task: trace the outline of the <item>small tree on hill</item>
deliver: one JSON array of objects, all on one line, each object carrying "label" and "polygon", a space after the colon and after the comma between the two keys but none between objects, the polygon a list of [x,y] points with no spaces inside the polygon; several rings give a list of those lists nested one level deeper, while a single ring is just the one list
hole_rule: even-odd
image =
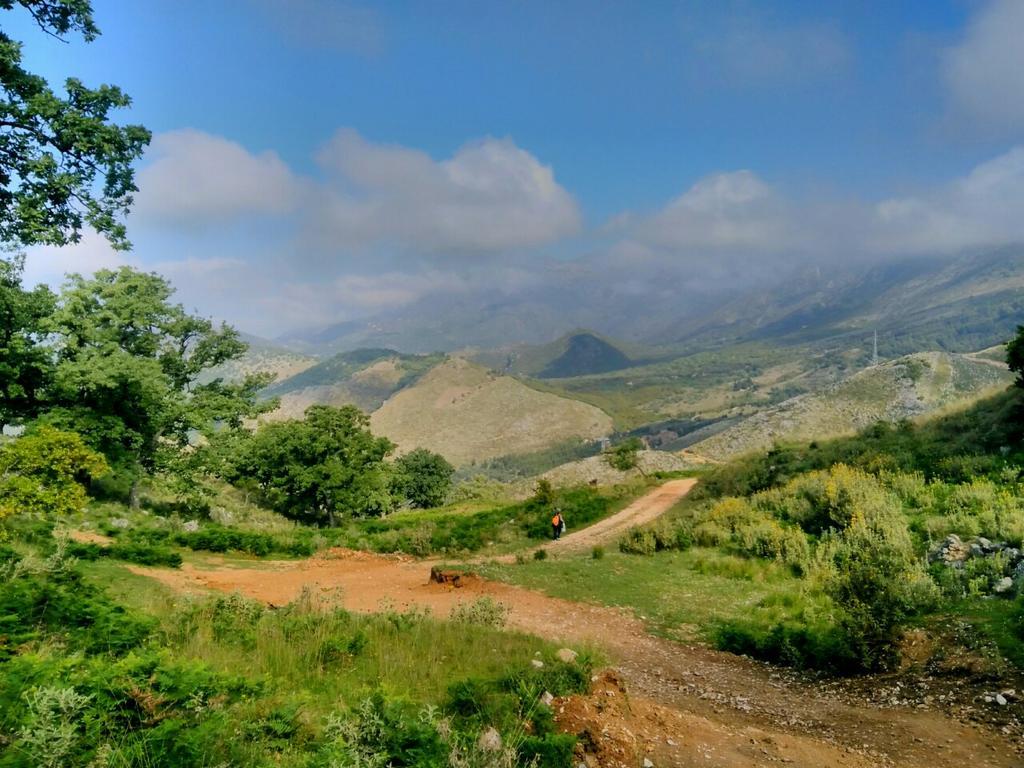
[{"label": "small tree on hill", "polygon": [[639,452],[644,446],[640,438],[632,437],[608,449],[604,454],[606,462],[614,469],[625,472],[638,467],[639,461]]},{"label": "small tree on hill", "polygon": [[407,500],[413,507],[420,508],[436,507],[444,503],[450,489],[454,468],[443,456],[423,448],[418,448],[396,459],[392,481],[392,489],[397,497]]}]

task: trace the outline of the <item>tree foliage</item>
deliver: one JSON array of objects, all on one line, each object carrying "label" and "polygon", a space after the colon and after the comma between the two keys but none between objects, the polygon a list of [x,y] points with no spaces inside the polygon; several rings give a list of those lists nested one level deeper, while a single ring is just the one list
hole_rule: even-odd
[{"label": "tree foliage", "polygon": [[239,427],[244,418],[255,416],[273,406],[273,402],[256,403],[256,392],[267,383],[267,377],[250,377],[239,384],[227,384],[220,380],[197,384],[201,372],[241,355],[246,348],[234,329],[186,313],[180,305],[171,304],[172,289],[164,278],[123,267],[117,270],[100,270],[91,279],[72,274],[47,322],[55,358],[52,383],[48,390],[46,422],[78,432],[114,463],[151,470],[156,469],[161,447],[180,449],[188,444],[191,432],[210,434],[222,427]]},{"label": "tree foliage", "polygon": [[[129,247],[122,219],[132,202],[135,187],[132,163],[137,160],[150,140],[150,132],[139,125],[120,126],[111,122],[110,112],[130,106],[130,98],[117,87],[105,84],[91,90],[76,78],[67,78],[61,93],[53,89],[44,78],[25,69],[22,64],[22,44],[0,31],[0,241],[20,245],[42,244],[63,245],[79,241],[85,225],[106,236],[116,248]],[[18,5],[30,13],[44,32],[57,36],[77,33],[88,43],[99,35],[89,0],[0,0],[0,9],[9,10]]]},{"label": "tree foliage", "polygon": [[396,459],[392,481],[392,488],[397,497],[405,500],[412,506],[418,508],[428,508],[442,505],[448,494],[455,469],[443,456],[423,448],[418,448]]},{"label": "tree foliage", "polygon": [[384,460],[394,448],[389,440],[371,435],[368,417],[353,406],[335,407],[316,405],[306,409],[305,419],[264,424],[251,440],[243,441],[233,463],[234,476],[255,479],[272,508],[290,517],[308,523],[334,525],[340,517],[383,514],[391,509],[392,502],[388,486],[388,469]]},{"label": "tree foliage", "polygon": [[88,448],[79,435],[44,426],[0,448],[0,519],[18,513],[61,516],[82,511],[88,498],[83,484],[89,477],[101,475],[107,471],[107,465],[102,456]]},{"label": "tree foliage", "polygon": [[0,424],[16,422],[37,415],[44,390],[51,378],[52,366],[48,351],[42,344],[46,320],[54,309],[55,297],[47,287],[40,286],[30,291],[23,290],[21,279],[24,262],[22,255],[6,260],[0,259]]},{"label": "tree foliage", "polygon": [[1017,376],[1015,383],[1018,387],[1024,387],[1024,326],[1018,326],[1015,337],[1007,343],[1007,362],[1008,366]]}]

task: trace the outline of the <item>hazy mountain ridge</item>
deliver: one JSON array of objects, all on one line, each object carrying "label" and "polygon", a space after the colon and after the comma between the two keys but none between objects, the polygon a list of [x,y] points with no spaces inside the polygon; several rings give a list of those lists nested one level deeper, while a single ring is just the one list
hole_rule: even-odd
[{"label": "hazy mountain ridge", "polygon": [[[347,321],[318,331],[290,334],[279,342],[299,350],[340,351],[362,347],[386,347],[415,354],[472,347],[482,350],[558,344],[581,328],[603,340],[613,338],[660,348],[674,347],[678,353],[746,341],[825,344],[832,338],[849,344],[877,330],[883,355],[892,356],[931,348],[962,352],[999,343],[1024,316],[1024,245],[970,253],[955,258],[917,257],[879,264],[807,266],[765,277],[760,271],[756,288],[742,279],[710,287],[672,276],[646,291],[630,292],[602,284],[601,276],[584,271],[552,277],[568,281],[502,297],[429,296],[406,308],[362,321]],[[518,371],[536,376],[542,369],[534,366]],[[962,333],[961,323],[975,328]]]}]

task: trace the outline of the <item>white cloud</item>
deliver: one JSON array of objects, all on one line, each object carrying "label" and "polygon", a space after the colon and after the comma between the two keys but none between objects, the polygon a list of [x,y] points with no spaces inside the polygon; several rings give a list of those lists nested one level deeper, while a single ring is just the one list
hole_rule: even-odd
[{"label": "white cloud", "polygon": [[877,204],[875,222],[877,230],[872,247],[877,250],[900,251],[929,251],[946,252],[974,246],[995,245],[1024,240],[1024,154],[1024,147],[1017,147],[1002,155],[977,166],[966,177],[919,196],[886,199]]},{"label": "white cloud", "polygon": [[944,52],[944,74],[955,107],[963,116],[979,122],[989,129],[1021,131],[1024,127],[1024,20],[1024,3],[1020,0],[990,0],[970,22],[963,41]]},{"label": "white cloud", "polygon": [[321,240],[357,244],[384,241],[427,252],[488,252],[537,246],[578,232],[581,217],[573,197],[556,182],[552,169],[509,140],[485,139],[465,146],[448,159],[438,162],[416,149],[370,143],[353,130],[341,130],[317,156],[322,166],[331,176],[326,197],[311,213],[310,225]]},{"label": "white cloud", "polygon": [[106,238],[89,229],[85,231],[79,243],[62,247],[54,246],[38,246],[26,249],[24,280],[26,285],[45,284],[56,290],[64,283],[66,274],[77,273],[88,276],[101,269],[112,269],[125,265],[138,266],[138,261],[129,254],[112,248]]},{"label": "white cloud", "polygon": [[796,239],[790,218],[789,205],[779,193],[750,171],[713,174],[698,181],[686,192],[638,227],[640,237],[662,246],[684,249],[751,249],[769,251],[792,246]]},{"label": "white cloud", "polygon": [[136,216],[145,222],[179,225],[219,224],[243,215],[280,215],[292,211],[299,201],[303,183],[274,152],[251,153],[239,144],[224,138],[192,129],[183,129],[159,134],[155,137],[147,157],[156,158],[137,173],[139,192],[135,208]]},{"label": "white cloud", "polygon": [[434,272],[424,273],[388,272],[380,274],[346,275],[338,278],[328,286],[326,300],[331,305],[361,311],[379,311],[406,306],[429,294],[438,292],[457,293],[466,290],[468,283],[455,274]]}]

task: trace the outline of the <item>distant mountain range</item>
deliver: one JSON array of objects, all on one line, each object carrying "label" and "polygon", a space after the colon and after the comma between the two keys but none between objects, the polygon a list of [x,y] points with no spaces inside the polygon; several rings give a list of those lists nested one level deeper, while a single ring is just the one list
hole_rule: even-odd
[{"label": "distant mountain range", "polygon": [[[573,331],[579,345],[565,361],[566,368],[554,368],[544,376],[563,376],[599,363],[585,363],[587,357],[620,366],[599,342],[604,341],[621,350],[626,342],[678,353],[760,339],[781,344],[859,343],[877,329],[882,355],[891,356],[927,349],[967,351],[1003,342],[1018,323],[1024,322],[1024,246],[1013,246],[951,258],[909,258],[870,265],[838,265],[805,267],[751,284],[700,290],[682,281],[673,295],[671,277],[649,294],[614,291],[593,275],[520,296],[488,297],[430,297],[402,310],[363,321],[346,322],[312,332],[290,334],[277,342],[298,352],[324,354],[366,347],[386,347],[408,353],[440,351],[507,349],[529,359],[528,346],[561,345],[569,328],[587,328],[590,340]],[[524,372],[540,376],[543,370],[530,363]]]}]

